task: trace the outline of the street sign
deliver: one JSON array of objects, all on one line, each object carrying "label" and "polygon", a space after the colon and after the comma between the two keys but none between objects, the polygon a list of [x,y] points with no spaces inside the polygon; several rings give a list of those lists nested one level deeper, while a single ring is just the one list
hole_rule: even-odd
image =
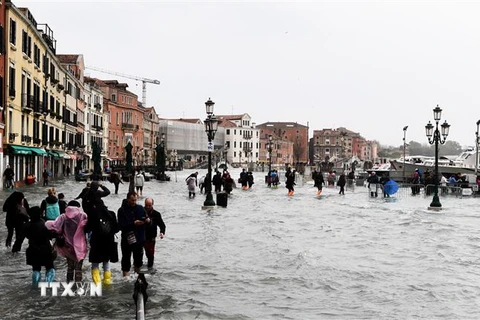
[{"label": "street sign", "polygon": [[213,152],[214,150],[214,146],[213,142],[208,142],[207,149],[208,152]]}]

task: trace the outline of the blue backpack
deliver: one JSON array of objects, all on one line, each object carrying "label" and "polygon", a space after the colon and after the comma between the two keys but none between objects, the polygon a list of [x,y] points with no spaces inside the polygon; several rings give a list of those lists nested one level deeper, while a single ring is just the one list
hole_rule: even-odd
[{"label": "blue backpack", "polygon": [[58,201],[57,202],[52,204],[46,203],[46,209],[45,218],[47,221],[50,220],[55,220],[60,214],[60,210],[59,206]]}]

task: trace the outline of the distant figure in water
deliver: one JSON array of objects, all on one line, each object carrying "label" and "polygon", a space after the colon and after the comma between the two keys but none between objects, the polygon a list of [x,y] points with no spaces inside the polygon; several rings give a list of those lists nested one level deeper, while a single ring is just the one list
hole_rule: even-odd
[{"label": "distant figure in water", "polygon": [[294,194],[294,185],[296,184],[295,181],[295,175],[296,171],[295,169],[290,172],[286,174],[286,187],[288,190],[288,196],[293,196]]},{"label": "distant figure in water", "polygon": [[197,178],[198,172],[193,173],[195,174],[191,174],[188,178],[187,176],[186,182],[189,193],[189,198],[195,198],[195,194],[197,185]]}]

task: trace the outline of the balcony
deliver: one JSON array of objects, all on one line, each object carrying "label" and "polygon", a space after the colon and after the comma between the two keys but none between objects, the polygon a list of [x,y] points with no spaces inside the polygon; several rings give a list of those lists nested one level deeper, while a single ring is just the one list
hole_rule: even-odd
[{"label": "balcony", "polygon": [[92,125],[92,128],[97,131],[103,131],[103,127],[102,126]]},{"label": "balcony", "polygon": [[9,136],[9,143],[14,143],[16,138],[17,135],[18,137],[18,134],[16,133],[10,133]]},{"label": "balcony", "polygon": [[[132,132],[135,128],[135,125],[128,123],[122,123],[122,130],[132,130]],[[138,124],[137,127],[138,129]]]},{"label": "balcony", "polygon": [[101,105],[100,103],[95,103],[94,106],[94,108],[98,109],[99,110],[100,110],[102,106]]},{"label": "balcony", "polygon": [[31,143],[32,139],[33,138],[27,135],[24,135],[21,137],[21,141],[26,143],[29,144]]},{"label": "balcony", "polygon": [[28,93],[22,93],[21,100],[22,112],[29,113],[33,111],[35,105],[34,101],[34,97],[31,95],[26,94]]},{"label": "balcony", "polygon": [[41,144],[41,139],[39,138],[33,138],[33,143],[39,145]]},{"label": "balcony", "polygon": [[34,116],[37,117],[41,116],[44,112],[48,112],[48,110],[44,110],[44,105],[43,101],[34,101],[34,109],[33,107]]},{"label": "balcony", "polygon": [[59,83],[58,85],[57,83],[57,90],[60,91],[64,90],[65,86],[64,88],[64,85]]},{"label": "balcony", "polygon": [[9,88],[9,95],[10,99],[14,99],[16,95],[16,92],[14,88]]}]

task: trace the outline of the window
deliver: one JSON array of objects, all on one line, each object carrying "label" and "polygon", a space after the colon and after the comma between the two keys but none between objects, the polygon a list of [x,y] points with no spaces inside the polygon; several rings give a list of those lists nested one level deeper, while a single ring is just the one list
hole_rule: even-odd
[{"label": "window", "polygon": [[15,66],[11,64],[9,68],[9,96],[14,98],[15,96]]},{"label": "window", "polygon": [[15,21],[10,18],[10,22],[9,39],[11,44],[16,45],[16,21]]},{"label": "window", "polygon": [[25,54],[27,54],[28,44],[28,35],[26,31],[24,30],[22,30],[22,52]]},{"label": "window", "polygon": [[234,148],[236,148],[236,141],[234,141]]},{"label": "window", "polygon": [[50,96],[50,110],[51,112],[55,112],[55,98],[52,94],[52,96]]},{"label": "window", "polygon": [[[21,120],[21,133],[22,137],[21,137],[22,139],[20,140],[24,141],[23,135],[25,135],[24,130],[25,132],[24,127],[25,117],[22,113]],[[28,131],[27,132],[28,134]]]},{"label": "window", "polygon": [[27,54],[29,58],[30,56],[30,59],[32,54],[31,51],[32,38],[29,36],[28,35],[27,42]]},{"label": "window", "polygon": [[38,67],[40,67],[40,51],[39,47],[35,44],[34,45],[34,56],[33,60],[35,65]]},{"label": "window", "polygon": [[50,75],[52,79],[57,79],[55,78],[56,74],[55,65],[52,63],[50,63]]},{"label": "window", "polygon": [[114,102],[116,102],[116,94],[112,94],[111,96],[111,100]]}]

